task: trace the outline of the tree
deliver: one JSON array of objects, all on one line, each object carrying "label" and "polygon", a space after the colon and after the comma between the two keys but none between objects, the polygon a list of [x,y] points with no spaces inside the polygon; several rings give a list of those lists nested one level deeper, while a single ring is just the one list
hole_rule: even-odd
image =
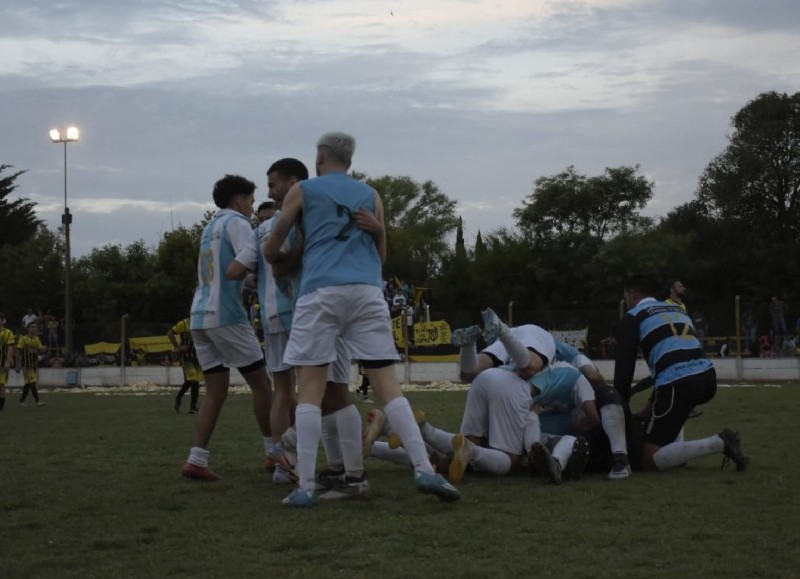
[{"label": "tree", "polygon": [[521,230],[541,241],[547,241],[562,235],[589,237],[602,240],[626,231],[647,229],[652,222],[638,214],[652,197],[653,183],[638,175],[639,166],[631,167],[606,168],[603,175],[588,178],[576,172],[574,166],[570,166],[564,171],[554,176],[536,179],[534,191],[523,202],[523,207],[514,210],[513,215]]},{"label": "tree", "polygon": [[63,244],[61,238],[41,223],[32,237],[20,243],[0,245],[0,280],[2,280],[2,308],[12,329],[21,330],[18,325],[27,308],[31,308],[60,315],[64,307],[63,272]]},{"label": "tree", "polygon": [[153,301],[151,312],[151,320],[176,320],[188,314],[193,293],[197,280],[197,262],[199,247],[199,238],[195,236],[195,230],[179,227],[172,231],[165,233],[155,252],[155,270],[147,283],[147,292]]},{"label": "tree", "polygon": [[800,92],[791,95],[768,92],[760,95],[745,106],[732,119],[733,133],[729,138],[729,147],[708,165],[700,179],[697,197],[715,217],[736,224],[745,224],[752,237],[792,243],[800,233]]},{"label": "tree", "polygon": [[434,276],[452,250],[448,244],[448,237],[458,226],[458,218],[455,211],[456,202],[440,191],[434,182],[426,181],[420,184],[408,177],[398,177],[384,176],[376,179],[368,178],[364,174],[354,173],[353,177],[367,183],[381,195],[387,231],[388,256],[384,268],[384,272],[415,282],[424,282]]},{"label": "tree", "polygon": [[26,171],[19,171],[6,175],[2,174],[13,166],[2,164],[0,168],[0,246],[8,244],[15,245],[20,244],[34,237],[41,222],[35,215],[35,204],[24,197],[12,201],[7,197],[17,188],[16,179]]}]

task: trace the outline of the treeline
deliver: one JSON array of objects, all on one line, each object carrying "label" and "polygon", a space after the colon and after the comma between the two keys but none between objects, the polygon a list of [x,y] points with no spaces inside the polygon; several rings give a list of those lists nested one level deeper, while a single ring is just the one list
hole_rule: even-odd
[{"label": "treeline", "polygon": [[[640,174],[640,166],[609,167],[601,175],[587,176],[570,166],[560,173],[539,178],[513,214],[514,226],[479,233],[473,243],[465,241],[456,203],[430,181],[420,183],[407,176],[371,178],[357,174],[382,193],[386,212],[389,253],[385,273],[429,289],[425,299],[439,312],[475,312],[488,305],[502,310],[510,302],[527,311],[616,310],[624,279],[633,272],[647,272],[660,279],[681,278],[689,288],[689,303],[732,308],[734,295],[743,295],[746,305],[765,311],[770,297],[776,294],[788,303],[792,322],[800,308],[800,95],[761,93],[732,117],[729,144],[704,170],[692,200],[657,220],[640,215],[653,195],[653,184]],[[108,245],[74,261],[72,270],[73,314],[76,324],[116,322],[123,313],[144,321],[174,320],[186,313],[194,286],[198,240],[203,222],[189,228],[180,227],[163,235],[154,248],[141,241],[125,246]],[[22,172],[8,174],[10,167],[1,166],[0,177],[0,309],[12,320],[33,305],[57,314],[63,311],[63,238],[36,221],[33,204],[22,198],[12,203],[8,198]]]}]

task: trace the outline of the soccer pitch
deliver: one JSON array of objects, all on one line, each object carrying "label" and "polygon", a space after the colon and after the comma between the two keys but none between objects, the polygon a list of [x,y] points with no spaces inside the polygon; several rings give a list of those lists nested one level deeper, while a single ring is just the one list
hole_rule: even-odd
[{"label": "soccer pitch", "polygon": [[[18,394],[11,394],[0,418],[0,578],[137,577],[797,577],[800,554],[797,532],[800,510],[796,493],[800,470],[795,453],[800,437],[796,416],[800,403],[800,383],[770,385],[722,387],[701,417],[688,422],[686,439],[713,434],[728,426],[741,432],[744,449],[751,461],[747,472],[720,471],[721,456],[699,460],[668,474],[637,474],[619,482],[592,475],[556,488],[522,473],[500,479],[468,473],[461,485],[462,501],[450,505],[414,491],[410,469],[372,459],[365,461],[373,491],[368,499],[324,503],[311,510],[295,510],[279,504],[289,489],[275,486],[262,470],[263,448],[247,394],[229,396],[211,444],[213,468],[224,477],[217,484],[188,481],[179,476],[192,439],[193,416],[173,413],[170,394],[42,392],[46,407],[17,407]],[[431,423],[457,431],[466,392],[408,392],[413,407],[425,410]],[[364,416],[373,406],[358,403]],[[644,399],[634,398],[634,410]]]}]

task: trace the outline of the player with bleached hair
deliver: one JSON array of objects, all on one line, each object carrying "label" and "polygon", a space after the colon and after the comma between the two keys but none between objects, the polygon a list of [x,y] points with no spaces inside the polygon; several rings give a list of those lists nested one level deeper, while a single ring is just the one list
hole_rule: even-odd
[{"label": "player with bleached hair", "polygon": [[264,249],[267,261],[274,265],[284,260],[280,247],[299,218],[305,236],[301,284],[284,361],[299,369],[298,405],[296,409],[298,487],[284,500],[285,504],[301,507],[314,507],[318,501],[316,490],[316,457],[321,434],[321,405],[326,386],[328,365],[335,360],[337,339],[341,338],[352,358],[362,363],[392,427],[400,436],[414,463],[414,484],[420,492],[431,493],[446,501],[457,501],[461,494],[440,475],[434,472],[410,406],[395,377],[394,364],[398,357],[392,334],[388,306],[383,296],[381,268],[386,256],[386,238],[381,197],[375,190],[347,175],[355,148],[355,139],[346,133],[325,133],[317,142],[316,166],[318,177],[293,185],[284,199],[281,212]]}]

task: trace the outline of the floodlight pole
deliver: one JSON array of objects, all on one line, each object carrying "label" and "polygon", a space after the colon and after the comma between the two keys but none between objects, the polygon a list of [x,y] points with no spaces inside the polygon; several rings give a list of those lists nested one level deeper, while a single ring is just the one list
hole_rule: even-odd
[{"label": "floodlight pole", "polygon": [[71,299],[70,281],[71,277],[71,258],[70,229],[72,217],[67,204],[68,195],[67,178],[68,174],[67,153],[67,143],[78,140],[79,133],[77,128],[69,127],[64,135],[57,129],[50,130],[50,138],[53,143],[63,143],[64,147],[64,212],[62,216],[65,238],[65,274],[64,278],[65,296],[64,334],[65,338],[65,360],[73,351],[72,332]]}]

